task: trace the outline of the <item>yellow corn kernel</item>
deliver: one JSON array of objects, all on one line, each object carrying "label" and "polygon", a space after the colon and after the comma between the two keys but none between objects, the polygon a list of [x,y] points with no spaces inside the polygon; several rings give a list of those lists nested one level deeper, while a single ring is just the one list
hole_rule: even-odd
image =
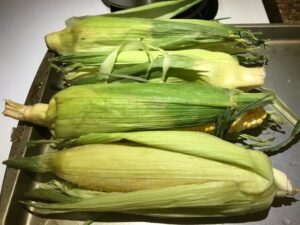
[{"label": "yellow corn kernel", "polygon": [[[251,129],[257,127],[263,123],[267,116],[267,114],[264,108],[263,107],[259,107],[248,111],[244,113],[234,121],[230,128],[229,133],[237,133],[244,130],[249,129]],[[215,123],[209,123],[203,125],[185,128],[184,129],[184,130],[191,131],[196,131],[209,133],[213,133],[215,129]]]}]

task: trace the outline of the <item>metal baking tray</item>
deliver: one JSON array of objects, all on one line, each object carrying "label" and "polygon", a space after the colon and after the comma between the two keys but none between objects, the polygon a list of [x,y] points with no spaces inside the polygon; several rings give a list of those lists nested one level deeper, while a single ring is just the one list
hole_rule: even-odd
[{"label": "metal baking tray", "polygon": [[[35,180],[39,180],[43,178],[34,174],[13,169],[7,168],[4,177],[0,201],[0,225],[79,225],[84,223],[84,221],[98,216],[99,218],[95,224],[148,224],[152,223],[169,224],[235,224],[278,225],[300,225],[300,196],[290,199],[284,198],[275,200],[271,208],[262,212],[237,217],[221,218],[160,219],[140,216],[106,213],[100,216],[95,213],[74,213],[55,215],[44,215],[32,214],[18,202],[23,198],[23,194],[35,186]],[[299,58],[300,54],[300,25],[278,25],[255,25],[246,27],[255,31],[264,32],[265,38],[269,39],[269,48],[265,51],[269,58],[269,65],[266,67],[267,71],[267,78],[265,86],[274,90],[295,115],[300,115],[300,107],[299,103],[300,95],[300,62]],[[25,104],[31,104],[39,102],[48,102],[52,95],[58,91],[62,81],[62,75],[51,69],[47,59],[53,53],[47,52],[42,62],[30,89]],[[16,157],[36,155],[48,151],[48,145],[35,147],[26,148],[26,142],[32,139],[49,138],[50,135],[47,129],[27,123],[19,122],[18,126],[14,129],[11,137],[12,145],[9,157]],[[296,186],[300,187],[300,142],[297,142],[298,136],[294,142],[282,151],[270,157],[275,167],[286,172]]]}]

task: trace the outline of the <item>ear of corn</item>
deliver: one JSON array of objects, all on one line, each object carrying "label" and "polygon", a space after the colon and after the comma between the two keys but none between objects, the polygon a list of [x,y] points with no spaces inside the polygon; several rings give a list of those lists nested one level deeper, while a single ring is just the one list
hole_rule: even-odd
[{"label": "ear of corn", "polygon": [[[88,133],[90,134],[80,136],[80,137],[74,139],[58,140],[52,140],[48,141],[42,140],[41,143],[46,143],[55,144],[57,148],[61,149],[61,148],[78,146],[79,145],[94,144],[115,142],[124,139],[132,141],[139,142],[135,139],[131,140],[131,134],[136,135],[133,133],[129,134],[123,133],[109,133],[111,134],[103,133]],[[229,133],[238,133],[246,129],[254,128],[262,124],[265,119],[267,114],[263,107],[259,107],[248,111],[244,113],[240,116],[234,122],[229,129]],[[182,130],[187,131],[192,131],[203,132],[213,134],[216,128],[215,123],[208,123],[210,124],[199,125],[199,126],[183,128]],[[38,144],[39,141],[32,141],[34,145],[34,143]]]},{"label": "ear of corn", "polygon": [[[170,65],[167,74],[166,82],[204,82],[213,85],[225,88],[252,88],[264,85],[265,71],[263,67],[256,67],[250,68],[241,66],[236,58],[228,54],[220,52],[214,52],[198,49],[191,49],[189,50],[167,51],[164,52],[156,50],[150,51],[123,51],[116,55],[116,59],[111,63],[114,64],[108,72],[115,74],[124,74],[142,77],[152,82],[162,82],[163,62],[166,56],[170,59]],[[130,82],[130,79],[107,76],[101,76],[100,72],[109,56],[107,53],[91,54],[87,54],[77,55],[59,56],[51,60],[55,67],[64,72],[67,85],[73,85],[104,82],[108,83],[115,82]],[[153,59],[149,62],[149,56]]]},{"label": "ear of corn", "polygon": [[193,48],[197,48],[227,52],[232,54],[243,53],[257,49],[259,46],[264,45],[264,41],[256,34],[249,31],[227,25],[221,24],[215,21],[173,20],[159,20],[136,18],[124,18],[99,16],[97,17],[87,17],[69,26],[63,30],[46,35],[46,42],[49,49],[53,50],[62,55],[86,53],[111,52],[123,42],[142,40],[145,44],[155,46],[165,50],[169,50]]},{"label": "ear of corn", "polygon": [[245,149],[204,133],[177,131],[154,131],[154,132],[121,133],[118,138],[132,140],[133,144],[108,144],[86,145],[72,148],[58,152],[32,157],[6,160],[4,163],[11,167],[24,169],[36,172],[52,172],[61,178],[85,189],[112,192],[106,194],[83,199],[72,203],[68,201],[58,204],[49,204],[37,202],[26,202],[27,205],[56,212],[75,211],[109,211],[162,216],[222,216],[235,215],[262,210],[269,207],[277,193],[281,196],[286,195],[294,195],[297,191],[292,186],[284,174],[273,169],[267,156],[260,152]]},{"label": "ear of corn", "polygon": [[[44,105],[43,110],[35,112],[36,106],[19,106],[15,108],[8,100],[4,114],[13,118],[46,125],[53,133],[58,138],[68,138],[77,137],[88,133],[109,132],[118,132],[144,130],[178,129],[185,127],[190,127],[211,122],[216,122],[218,126],[215,133],[218,136],[223,136],[235,118],[245,111],[270,103],[274,97],[267,92],[261,93],[246,93],[223,89],[207,85],[194,84],[190,83],[182,84],[170,84],[166,83],[160,84],[149,83],[147,84],[126,83],[122,84],[100,85],[88,85],[74,86],[61,91],[51,98],[49,105]],[[42,115],[36,119],[35,114]],[[19,113],[11,113],[16,111]]]}]

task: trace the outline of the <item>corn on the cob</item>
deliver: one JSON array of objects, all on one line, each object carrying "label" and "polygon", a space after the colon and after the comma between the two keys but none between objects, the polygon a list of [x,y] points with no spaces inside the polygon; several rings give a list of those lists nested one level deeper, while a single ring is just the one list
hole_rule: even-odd
[{"label": "corn on the cob", "polygon": [[272,167],[270,160],[261,152],[244,149],[238,146],[204,133],[183,131],[153,131],[151,132],[139,132],[116,134],[108,134],[107,140],[113,138],[131,140],[133,144],[104,144],[80,146],[58,152],[25,158],[11,159],[4,162],[8,166],[41,173],[48,172],[54,173],[59,177],[87,190],[105,191],[109,193],[71,202],[67,201],[59,204],[51,204],[36,202],[26,202],[27,205],[46,210],[45,213],[76,211],[109,211],[161,216],[225,216],[243,214],[269,208],[275,195],[282,196],[293,196],[300,190],[293,188],[286,175]]},{"label": "corn on the cob", "polygon": [[258,93],[243,93],[202,84],[185,83],[183,84],[173,84],[165,83],[161,84],[149,83],[145,84],[127,83],[126,84],[96,85],[88,85],[74,86],[63,90],[52,97],[49,104],[38,104],[31,106],[26,106],[7,101],[4,115],[17,119],[32,122],[49,128],[55,137],[60,138],[68,138],[77,137],[88,133],[107,132],[118,132],[144,130],[178,129],[185,127],[190,127],[211,122],[216,122],[220,127],[215,134],[222,137],[226,132],[229,126],[239,114],[249,110],[266,104],[271,102],[273,98],[272,94],[268,92]]},{"label": "corn on the cob", "polygon": [[[117,55],[116,59],[111,62],[113,66],[110,65],[113,70],[108,72],[115,74],[123,74],[141,77],[152,82],[161,82],[162,80],[164,57],[168,56],[169,66],[166,76],[166,82],[205,82],[217,86],[225,88],[252,88],[264,85],[265,73],[264,67],[254,67],[250,68],[241,66],[236,58],[228,54],[220,52],[214,52],[198,49],[191,49],[189,50],[168,51],[162,52],[157,50],[149,51],[124,51]],[[64,73],[67,85],[74,85],[92,83],[99,83],[104,82],[108,83],[117,82],[128,82],[131,80],[117,77],[102,76],[99,73],[99,68],[101,65],[100,72],[104,67],[104,62],[108,57],[108,53],[104,53],[61,56],[51,59],[52,63]],[[149,55],[153,58],[149,63]]]},{"label": "corn on the cob", "polygon": [[[235,134],[245,130],[255,128],[261,125],[265,120],[267,116],[267,112],[265,111],[263,107],[257,107],[259,108],[252,109],[238,116],[236,120],[232,123],[228,132],[230,134],[235,133]],[[102,143],[103,139],[103,134],[95,133],[88,133],[90,134],[79,136],[81,137],[73,139],[43,140],[35,140],[28,143],[29,145],[42,144],[50,143],[55,145],[59,149],[81,145]],[[214,134],[216,127],[216,123],[207,123],[209,124],[198,125],[200,126],[189,127],[180,129],[178,130],[185,131],[192,131],[203,132],[211,134]],[[115,141],[114,138],[109,141]],[[258,150],[264,151],[264,149],[260,149]],[[270,152],[274,151],[272,148]],[[112,137],[116,137],[113,134]],[[250,137],[248,135],[246,139]],[[275,151],[279,149],[278,147]],[[270,142],[267,143],[270,144]],[[291,135],[294,136],[296,135]],[[261,141],[263,140],[258,140]]]},{"label": "corn on the cob", "polygon": [[181,19],[160,20],[136,18],[124,18],[100,16],[85,18],[69,26],[63,30],[46,35],[46,41],[48,48],[55,51],[61,55],[84,53],[112,52],[118,46],[124,42],[142,40],[145,44],[152,45],[167,50],[194,48],[198,48],[216,51],[227,52],[233,54],[244,53],[255,49],[264,44],[264,41],[257,34],[247,30],[227,25],[221,24],[215,21],[193,20],[189,19],[179,20]]}]

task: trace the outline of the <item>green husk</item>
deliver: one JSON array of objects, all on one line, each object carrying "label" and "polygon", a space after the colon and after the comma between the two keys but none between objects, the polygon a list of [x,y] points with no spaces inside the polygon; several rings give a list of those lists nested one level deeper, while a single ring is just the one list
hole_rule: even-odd
[{"label": "green husk", "polygon": [[278,144],[274,146],[264,147],[266,148],[262,148],[259,150],[269,154],[273,154],[280,150],[284,149],[282,148],[293,142],[298,135],[299,135],[300,131],[300,121],[298,121],[295,125],[290,135],[289,135],[287,139]]},{"label": "green husk", "polygon": [[61,55],[65,55],[85,53],[113,52],[122,42],[137,41],[142,40],[145,44],[155,46],[167,50],[172,50],[196,48],[226,52],[232,54],[238,54],[253,51],[266,43],[261,39],[258,34],[234,26],[226,25],[213,21],[194,20],[190,19],[182,20],[178,19],[160,20],[136,18],[130,18],[108,17],[99,16],[97,17],[87,17],[69,26],[63,30],[46,35],[46,41],[48,48],[55,51]]},{"label": "green husk", "polygon": [[[270,207],[274,197],[278,192],[280,196],[297,194],[297,190],[292,187],[284,174],[273,169],[267,156],[260,152],[244,149],[238,146],[204,133],[181,131],[157,131],[153,132],[139,132],[130,134],[133,142],[129,143],[86,145],[65,150],[26,158],[10,159],[4,162],[8,166],[16,168],[31,170],[28,166],[33,162],[62,178],[85,189],[89,189],[110,192],[105,194],[94,195],[74,202],[67,201],[53,204],[27,201],[22,203],[37,208],[39,213],[58,213],[76,211],[105,212],[109,211],[136,214],[167,217],[220,216],[227,216],[238,215],[262,210]],[[33,168],[37,172],[45,172],[45,170],[37,171]],[[63,189],[59,188],[64,195]],[[58,198],[57,202],[61,202]]]},{"label": "green husk", "polygon": [[[124,83],[122,84],[99,85],[101,84],[75,86],[65,89],[53,96],[48,105],[43,103],[42,111],[35,111],[36,106],[16,105],[7,100],[4,115],[17,119],[29,121],[34,121],[39,124],[43,124],[48,127],[56,138],[73,138],[89,133],[137,131],[148,130],[153,130],[176,129],[186,127],[190,127],[211,122],[218,123],[218,128],[215,135],[224,136],[228,130],[232,122],[242,113],[246,111],[272,102],[273,96],[270,92],[256,93],[246,93],[214,87],[209,85],[189,83],[179,84],[160,83],[162,84],[148,83],[143,84],[135,83]],[[38,114],[38,118],[34,117]]]},{"label": "green husk", "polygon": [[80,198],[69,196],[65,194],[60,191],[56,190],[42,189],[37,188],[25,193],[24,196],[26,199],[39,200],[43,200],[49,202],[59,203],[59,202],[63,203],[70,202],[76,202],[80,200]]},{"label": "green husk", "polygon": [[203,1],[201,0],[179,0],[175,1],[164,1],[156,2],[149,4],[124,10],[122,10],[108,14],[105,16],[110,16],[115,17],[113,16],[122,17],[146,18],[159,19],[170,19],[184,12],[193,6]]},{"label": "green husk", "polygon": [[222,217],[226,216],[241,215],[266,209],[271,205],[274,195],[274,187],[272,187],[263,194],[256,196],[246,196],[238,191],[235,183],[231,182],[218,182],[216,181],[207,183],[195,185],[185,185],[168,188],[154,189],[109,195],[101,197],[96,197],[73,203],[50,204],[38,202],[24,202],[25,205],[39,209],[38,213],[59,213],[77,211],[105,212],[109,211],[160,217]]},{"label": "green husk", "polygon": [[[113,16],[122,17],[146,18],[159,19],[169,19],[180,14],[184,12],[196,4],[200,3],[203,0],[178,0],[176,1],[162,1],[144,5],[128,9],[122,10],[117,11],[109,14],[99,15],[95,16],[97,17],[102,16],[106,16],[115,17]],[[81,17],[72,17],[66,20],[66,26],[70,26],[85,18],[90,17],[96,17],[94,16],[83,16]]]},{"label": "green husk", "polygon": [[[127,47],[122,45],[107,56],[107,53],[58,56],[50,59],[52,64],[65,74],[65,81],[67,86],[93,83],[136,82],[133,78],[142,78],[154,82],[160,82],[165,81],[170,83],[191,82],[208,83],[220,87],[234,89],[234,88],[247,89],[264,85],[265,71],[263,67],[248,68],[240,65],[236,58],[228,54],[220,52],[213,52],[199,49],[195,49],[174,51],[166,51],[154,50],[151,46],[148,48],[138,41],[135,46],[138,50],[123,50]],[[127,78],[108,76],[100,76],[104,73],[121,74],[131,75]],[[168,67],[166,67],[166,61],[168,61]],[[139,48],[143,50],[138,51]]]},{"label": "green husk", "polygon": [[[137,139],[139,131],[136,135],[136,132],[131,132],[127,133],[90,133],[85,135],[79,136],[81,137],[70,139],[50,140],[47,142],[53,144],[58,149],[68,148],[76,146],[91,144],[95,144],[110,143],[124,140],[131,141],[143,144],[147,143],[147,145],[151,145],[152,140],[145,140]],[[263,152],[267,154],[273,154],[281,150],[288,145],[292,143],[300,132],[300,120],[294,127],[292,131],[286,139],[275,145],[272,145],[272,141],[274,140],[274,137],[268,140],[264,140],[258,137],[254,137],[246,134],[240,134],[238,139],[246,140],[250,140],[255,142],[250,144],[251,148],[256,147],[255,149]],[[36,145],[40,141],[36,141],[32,140],[30,144]]]},{"label": "green husk", "polygon": [[[74,202],[82,199],[96,197],[96,196],[108,194],[109,193],[96,191],[88,190],[81,189],[69,183],[63,181],[57,180],[51,180],[50,182],[44,183],[38,183],[38,187],[26,193],[25,192],[25,197],[28,198],[33,198],[45,200],[48,196],[49,199],[46,200],[50,200],[54,202],[62,202],[67,201]],[[52,195],[46,196],[47,192],[48,191],[54,195]]]}]

